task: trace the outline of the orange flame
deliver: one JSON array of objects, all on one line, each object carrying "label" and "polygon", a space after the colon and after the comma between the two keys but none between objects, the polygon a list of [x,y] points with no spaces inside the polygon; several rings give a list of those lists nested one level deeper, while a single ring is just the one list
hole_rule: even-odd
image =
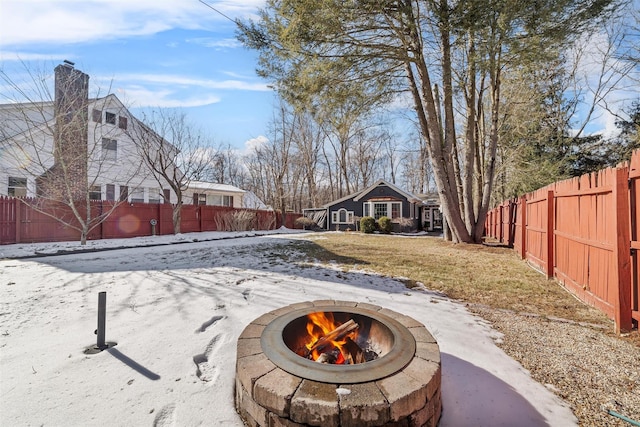
[{"label": "orange flame", "polygon": [[[309,351],[319,339],[333,331],[341,325],[334,320],[333,313],[316,312],[307,315],[308,321],[306,326],[310,339],[306,346]],[[311,359],[315,361],[325,352],[331,351],[335,346],[340,352],[334,364],[344,364],[346,360],[344,355],[343,348],[346,342],[346,336],[340,340],[330,340],[330,349],[325,346],[321,348],[316,348],[311,351],[310,354]]]}]

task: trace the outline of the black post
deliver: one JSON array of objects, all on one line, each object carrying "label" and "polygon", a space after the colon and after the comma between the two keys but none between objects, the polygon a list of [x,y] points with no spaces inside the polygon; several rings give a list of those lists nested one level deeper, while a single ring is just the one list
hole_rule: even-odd
[{"label": "black post", "polygon": [[99,292],[98,311],[97,339],[97,348],[102,349],[106,348],[105,341],[106,314],[106,292],[102,291],[104,292]]}]

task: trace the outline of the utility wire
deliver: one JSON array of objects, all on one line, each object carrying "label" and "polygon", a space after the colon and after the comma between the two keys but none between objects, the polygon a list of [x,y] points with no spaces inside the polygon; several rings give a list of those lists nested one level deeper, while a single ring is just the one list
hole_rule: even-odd
[{"label": "utility wire", "polygon": [[232,22],[238,26],[242,29],[242,26],[238,21],[231,18],[222,12],[211,5],[202,0],[197,0],[201,3],[228,20]]}]

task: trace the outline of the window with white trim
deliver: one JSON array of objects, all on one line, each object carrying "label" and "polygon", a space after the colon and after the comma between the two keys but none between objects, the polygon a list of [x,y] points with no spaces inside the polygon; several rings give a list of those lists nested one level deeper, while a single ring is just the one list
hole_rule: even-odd
[{"label": "window with white trim", "polygon": [[95,185],[90,187],[89,192],[89,199],[92,200],[101,200],[102,198],[102,190],[100,185]]},{"label": "window with white trim", "polygon": [[27,178],[9,177],[8,180],[8,195],[15,197],[27,197]]},{"label": "window with white trim", "polygon": [[216,206],[222,206],[233,207],[233,196],[227,195],[218,195],[214,194],[212,195],[207,195],[207,199],[206,203],[209,205]]},{"label": "window with white trim", "polygon": [[339,209],[339,210],[331,212],[332,216],[332,223],[337,224],[353,224],[354,212],[352,211],[348,211],[343,208]]},{"label": "window with white trim", "polygon": [[130,201],[133,203],[144,203],[144,188],[136,188],[131,191],[131,197]]},{"label": "window with white trim", "polygon": [[113,125],[117,124],[116,123],[116,114],[108,112],[105,112],[105,123]]},{"label": "window with white trim", "polygon": [[149,201],[148,203],[156,204],[160,204],[162,200],[162,194],[159,188],[150,188],[149,191]]},{"label": "window with white trim", "polygon": [[372,216],[376,220],[384,216],[388,217],[391,219],[402,218],[402,202],[394,201],[370,201],[363,204],[363,210],[364,216]]},{"label": "window with white trim", "polygon": [[103,160],[112,161],[117,161],[117,140],[113,139],[106,138],[102,138],[102,156]]}]

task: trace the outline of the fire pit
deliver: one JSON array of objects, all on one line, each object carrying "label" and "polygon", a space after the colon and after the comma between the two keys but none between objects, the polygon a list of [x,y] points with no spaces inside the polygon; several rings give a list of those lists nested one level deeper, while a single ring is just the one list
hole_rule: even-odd
[{"label": "fire pit", "polygon": [[441,413],[440,382],[440,353],[436,341],[422,324],[409,317],[381,307],[365,303],[324,300],[290,305],[263,315],[248,325],[238,339],[237,353],[235,402],[237,411],[249,426],[373,426],[390,425],[413,426],[436,426]]}]

